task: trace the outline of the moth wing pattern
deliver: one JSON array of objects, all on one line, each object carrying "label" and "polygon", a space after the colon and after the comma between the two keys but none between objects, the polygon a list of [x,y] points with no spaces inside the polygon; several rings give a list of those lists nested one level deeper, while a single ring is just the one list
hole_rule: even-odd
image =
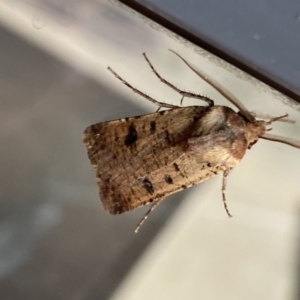
[{"label": "moth wing pattern", "polygon": [[[214,150],[215,162],[203,155],[211,151],[198,152],[191,154],[186,151],[189,138],[201,137],[201,133],[197,132],[197,128],[204,128],[198,124],[203,121],[204,117],[209,113],[214,115],[213,127],[223,125],[223,120],[215,121],[220,117],[224,116],[223,107],[215,107],[192,106],[190,107],[176,108],[146,115],[105,122],[93,125],[87,128],[84,133],[84,142],[87,148],[88,155],[95,170],[101,200],[106,211],[112,214],[118,214],[155,201],[162,198],[203,181],[226,169],[222,159],[216,153],[222,155],[226,147],[219,142],[219,148]],[[210,141],[214,140],[211,135]]]}]

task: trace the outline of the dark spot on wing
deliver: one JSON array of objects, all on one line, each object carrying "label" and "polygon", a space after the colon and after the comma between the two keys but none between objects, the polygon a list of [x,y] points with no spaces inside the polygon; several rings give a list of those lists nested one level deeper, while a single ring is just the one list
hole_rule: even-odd
[{"label": "dark spot on wing", "polygon": [[188,187],[186,185],[182,185],[181,187],[182,189],[186,189]]},{"label": "dark spot on wing", "polygon": [[165,139],[168,144],[172,146],[173,145],[173,141],[172,141],[168,130],[165,130]]},{"label": "dark spot on wing", "polygon": [[194,122],[197,122],[199,119],[199,117],[194,116],[193,119]]},{"label": "dark spot on wing", "polygon": [[159,113],[159,114],[163,116],[165,114],[166,110],[164,111],[157,112]]},{"label": "dark spot on wing", "polygon": [[179,167],[177,163],[174,163],[173,165],[176,171],[179,172],[180,171]]},{"label": "dark spot on wing", "polygon": [[125,145],[128,146],[132,145],[133,144],[137,141],[138,137],[137,132],[133,124],[131,124],[128,128],[128,133],[125,139]]},{"label": "dark spot on wing", "polygon": [[154,193],[154,189],[151,181],[146,177],[141,180],[142,186],[146,189],[149,194],[153,194]]},{"label": "dark spot on wing", "polygon": [[181,171],[179,168],[178,164],[177,163],[173,163],[174,168],[176,172],[179,172],[179,175],[184,178],[186,177]]},{"label": "dark spot on wing", "polygon": [[155,121],[151,121],[150,124],[150,128],[151,134],[154,134],[156,130],[156,122]]},{"label": "dark spot on wing", "polygon": [[169,184],[173,184],[173,180],[171,176],[167,174],[164,176],[164,178],[165,182]]}]

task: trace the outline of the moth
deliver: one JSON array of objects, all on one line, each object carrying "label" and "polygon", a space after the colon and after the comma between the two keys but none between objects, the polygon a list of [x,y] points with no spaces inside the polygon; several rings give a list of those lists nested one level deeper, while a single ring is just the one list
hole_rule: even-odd
[{"label": "moth", "polygon": [[[134,92],[159,106],[157,112],[145,115],[125,118],[96,124],[89,127],[84,131],[84,143],[87,149],[88,156],[95,171],[100,196],[104,209],[111,214],[120,214],[144,205],[152,203],[151,207],[136,228],[136,233],[151,211],[164,199],[172,194],[202,182],[220,173],[223,173],[222,192],[222,198],[225,210],[231,216],[226,203],[225,191],[227,178],[230,172],[241,160],[245,154],[260,138],[283,143],[300,149],[300,141],[269,134],[271,124],[276,121],[285,119],[287,115],[260,120],[254,113],[250,113],[237,98],[213,79],[194,67],[178,54],[171,50],[176,55],[196,74],[212,86],[226,98],[238,109],[237,113],[231,107],[214,105],[214,101],[208,97],[181,90],[160,76],[144,52],[143,55],[155,75],[164,83],[182,95],[181,104],[184,97],[196,98],[206,102],[206,106],[194,106],[182,107],[157,101],[132,86],[109,67],[107,68],[113,75]],[[161,107],[167,110],[159,111]]]}]

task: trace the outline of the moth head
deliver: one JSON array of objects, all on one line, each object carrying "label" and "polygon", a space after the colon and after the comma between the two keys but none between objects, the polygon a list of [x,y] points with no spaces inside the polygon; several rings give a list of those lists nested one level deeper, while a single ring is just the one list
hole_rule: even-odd
[{"label": "moth head", "polygon": [[[259,138],[261,138],[272,141],[283,143],[298,148],[300,148],[300,141],[285,137],[271,134],[267,133],[273,129],[269,127],[273,122],[280,121],[285,121],[288,116],[287,114],[277,117],[270,118],[269,120],[256,120],[254,116],[251,114],[255,120],[250,123],[247,117],[248,122],[247,122],[246,126],[248,130],[246,132],[246,136],[248,143],[248,147],[249,149],[257,142]],[[242,115],[245,117],[243,114]]]}]

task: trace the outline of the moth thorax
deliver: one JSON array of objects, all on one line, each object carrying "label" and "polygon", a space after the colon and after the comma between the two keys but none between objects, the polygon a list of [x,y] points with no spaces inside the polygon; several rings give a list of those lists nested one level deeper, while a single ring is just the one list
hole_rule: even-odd
[{"label": "moth thorax", "polygon": [[264,135],[267,129],[266,127],[267,123],[264,121],[254,121],[256,122],[246,124],[246,130],[245,130],[247,142],[248,142],[248,145],[250,145],[254,143],[263,135]]}]

